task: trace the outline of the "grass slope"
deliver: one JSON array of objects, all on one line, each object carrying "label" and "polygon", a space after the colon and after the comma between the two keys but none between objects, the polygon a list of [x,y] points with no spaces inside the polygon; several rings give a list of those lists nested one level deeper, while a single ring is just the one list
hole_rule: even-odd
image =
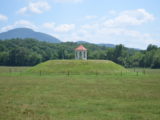
[{"label": "grass slope", "polygon": [[94,73],[103,74],[101,73],[109,74],[117,72],[123,71],[126,69],[121,66],[111,61],[103,60],[86,60],[88,61],[80,60],[51,60],[46,62],[45,62],[38,65],[28,70],[28,72],[39,72],[41,71],[45,73],[67,73],[69,72],[71,74],[96,74]]}]

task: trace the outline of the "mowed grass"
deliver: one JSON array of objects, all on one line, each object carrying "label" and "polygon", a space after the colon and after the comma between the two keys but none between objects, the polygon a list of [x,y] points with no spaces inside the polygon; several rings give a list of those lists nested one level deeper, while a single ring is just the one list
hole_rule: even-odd
[{"label": "mowed grass", "polygon": [[127,70],[125,68],[111,61],[103,60],[86,60],[88,61],[82,60],[51,60],[46,62],[45,62],[38,65],[29,69],[28,70],[29,73],[41,73],[39,72],[46,74],[46,73],[55,74],[112,74],[118,72]]},{"label": "mowed grass", "polygon": [[[139,74],[131,72],[131,73],[120,74],[100,75],[101,74],[95,75],[47,75],[21,74],[19,72],[2,74],[0,73],[0,120],[159,120],[160,118],[160,70],[146,70],[146,74]],[[9,69],[4,67],[0,67],[0,72],[4,71],[3,69]],[[16,70],[20,69],[25,71],[29,68],[16,68]]]}]

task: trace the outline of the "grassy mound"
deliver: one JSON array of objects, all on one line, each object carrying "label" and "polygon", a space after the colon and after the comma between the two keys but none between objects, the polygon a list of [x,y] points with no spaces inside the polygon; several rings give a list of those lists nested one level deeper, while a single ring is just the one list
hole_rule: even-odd
[{"label": "grassy mound", "polygon": [[125,69],[125,68],[111,61],[103,60],[86,60],[88,61],[80,60],[52,60],[45,62],[33,67],[28,70],[28,72],[37,73],[35,72],[49,73],[53,73],[68,74],[66,73],[73,74],[100,74],[104,73],[109,74],[117,72],[124,71]]}]

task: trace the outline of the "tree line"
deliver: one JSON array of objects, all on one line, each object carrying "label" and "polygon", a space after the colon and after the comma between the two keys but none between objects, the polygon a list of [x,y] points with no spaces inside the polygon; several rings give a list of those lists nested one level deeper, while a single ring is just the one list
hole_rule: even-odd
[{"label": "tree line", "polygon": [[[78,43],[71,42],[59,43],[52,43],[42,42],[37,40],[31,39],[21,39],[17,38],[17,39],[4,40],[0,40],[0,65],[3,66],[32,66],[37,64],[48,60],[61,59],[74,59],[74,49],[80,44]],[[111,60],[126,67],[137,67],[160,68],[160,48],[159,48],[155,45],[149,45],[146,50],[139,50],[128,48],[120,44],[120,45],[115,46],[115,48],[109,48],[104,46],[100,46],[95,44],[86,43],[82,43],[88,50],[88,59],[96,59]]]}]

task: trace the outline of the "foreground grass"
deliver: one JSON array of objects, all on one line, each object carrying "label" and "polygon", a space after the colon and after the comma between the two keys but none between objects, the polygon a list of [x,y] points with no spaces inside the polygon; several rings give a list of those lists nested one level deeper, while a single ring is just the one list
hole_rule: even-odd
[{"label": "foreground grass", "polygon": [[[146,70],[146,75],[141,74],[137,76],[136,73],[131,74],[115,75],[54,75],[29,75],[13,73],[4,74],[0,74],[0,119],[3,120],[159,120],[160,118],[160,70]],[[0,68],[2,72],[4,68]],[[15,68],[18,70],[20,68]],[[27,69],[24,68],[20,70]]]}]

